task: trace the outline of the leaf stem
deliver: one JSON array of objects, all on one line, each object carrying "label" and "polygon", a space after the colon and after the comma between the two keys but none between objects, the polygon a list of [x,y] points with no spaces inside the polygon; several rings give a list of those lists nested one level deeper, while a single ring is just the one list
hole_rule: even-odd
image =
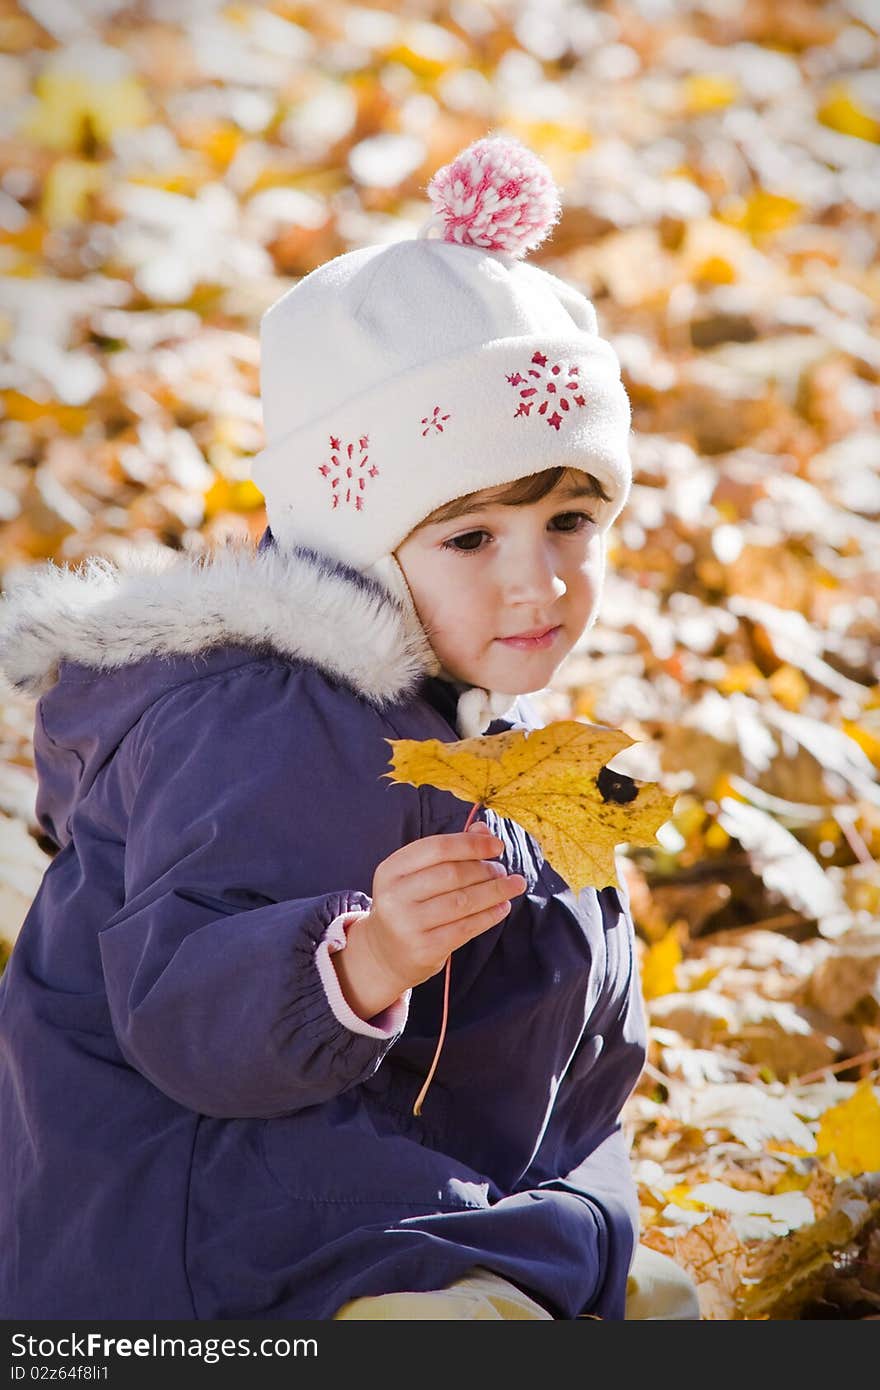
[{"label": "leaf stem", "polygon": [[822,1079],[839,1071],[866,1064],[880,1058],[880,1047],[874,1047],[853,1057],[846,1058],[832,1065],[819,1068],[814,1071],[793,1078],[785,1084],[790,1085],[805,1085]]},{"label": "leaf stem", "polygon": [[[426,1079],[415,1101],[412,1112],[414,1116],[420,1115],[422,1104],[434,1075],[439,1059],[445,1037],[448,1018],[448,1011],[451,975],[451,963],[452,955],[447,958],[445,969],[443,1011],[439,1037],[432,1062]],[[468,830],[481,805],[479,801],[472,806],[463,830]]]}]

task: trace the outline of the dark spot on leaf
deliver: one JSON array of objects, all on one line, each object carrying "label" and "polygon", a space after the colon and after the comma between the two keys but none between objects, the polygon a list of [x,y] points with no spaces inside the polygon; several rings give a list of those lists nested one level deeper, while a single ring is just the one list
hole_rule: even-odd
[{"label": "dark spot on leaf", "polygon": [[625,804],[633,801],[638,796],[638,788],[634,780],[626,775],[614,772],[603,766],[596,779],[596,783],[604,801]]}]

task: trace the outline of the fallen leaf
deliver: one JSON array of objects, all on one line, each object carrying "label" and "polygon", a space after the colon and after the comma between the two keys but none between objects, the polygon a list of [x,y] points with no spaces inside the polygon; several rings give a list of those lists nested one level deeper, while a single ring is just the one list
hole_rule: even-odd
[{"label": "fallen leaf", "polygon": [[643,1239],[644,1244],[669,1256],[686,1269],[696,1284],[702,1318],[709,1320],[730,1320],[736,1317],[736,1297],[746,1262],[746,1249],[725,1213],[713,1212],[693,1228],[681,1234],[671,1235],[657,1228],[648,1231]]},{"label": "fallen leaf", "polygon": [[869,1079],[858,1085],[852,1096],[825,1111],[820,1120],[815,1150],[821,1156],[833,1155],[840,1170],[850,1175],[880,1171],[880,1104]]},{"label": "fallen leaf", "polygon": [[122,54],[105,46],[95,45],[75,53],[72,49],[47,66],[35,82],[36,103],[21,121],[21,132],[38,143],[53,149],[79,151],[93,139],[108,143],[116,132],[144,125],[150,118],[151,104],[140,82],[127,68]]},{"label": "fallen leaf", "polygon": [[[819,1214],[815,1223],[794,1230],[787,1236],[754,1245],[748,1252],[742,1287],[737,1292],[735,1317],[786,1319],[797,1318],[802,1307],[822,1286],[853,1240],[875,1223],[880,1212],[880,1189],[873,1178],[845,1179],[832,1188],[830,1207]],[[815,1175],[816,1191],[810,1184],[805,1193],[816,1204],[824,1197],[819,1185],[828,1175],[821,1172]]]},{"label": "fallen leaf", "polygon": [[758,186],[748,197],[731,207],[725,214],[725,219],[751,236],[758,238],[786,226],[798,216],[801,206],[795,199],[770,192]]},{"label": "fallen leaf", "polygon": [[739,90],[737,82],[725,74],[719,73],[696,73],[689,76],[684,82],[684,103],[687,114],[696,115],[728,106],[738,98]]},{"label": "fallen leaf", "polygon": [[781,895],[795,908],[820,920],[840,912],[844,905],[834,883],[826,875],[814,857],[783,824],[760,808],[724,795],[720,801],[719,821],[723,828],[749,852],[752,864],[768,889]]},{"label": "fallen leaf", "polygon": [[863,1000],[873,1001],[875,1005],[880,1005],[880,922],[870,922],[863,927],[855,926],[837,938],[832,951],[818,963],[808,982],[808,998],[833,1018],[844,1018]]},{"label": "fallen leaf", "polygon": [[677,967],[682,963],[683,956],[676,929],[672,926],[661,939],[646,951],[641,968],[641,979],[645,999],[652,999],[678,991]]},{"label": "fallen leaf", "polygon": [[812,1203],[802,1192],[775,1194],[738,1190],[718,1180],[695,1185],[687,1189],[687,1201],[698,1209],[703,1208],[727,1213],[734,1229],[743,1240],[760,1239],[782,1235],[812,1222],[815,1215]]},{"label": "fallen leaf", "polygon": [[264,496],[250,480],[233,480],[219,475],[204,494],[205,518],[211,518],[223,511],[247,512],[264,506]]},{"label": "fallen leaf", "polygon": [[716,981],[708,988],[664,994],[649,1001],[650,1023],[675,1030],[698,1047],[709,1048],[720,1042],[752,1065],[770,1067],[776,1078],[792,1077],[831,1064],[851,1040],[852,1025],[834,1024],[834,1034],[824,1031],[822,1015],[814,1010],[796,1006],[789,1001],[764,999],[754,990],[743,989],[735,996],[723,994],[713,987]]},{"label": "fallen leaf", "polygon": [[817,119],[823,124],[844,134],[875,143],[880,142],[880,122],[861,106],[844,83],[833,84],[824,95],[817,112]]},{"label": "fallen leaf", "polygon": [[0,391],[0,406],[9,418],[29,425],[38,423],[45,428],[49,424],[55,424],[72,434],[81,433],[89,422],[89,411],[83,408],[61,404],[53,401],[45,402],[34,399],[14,389]]},{"label": "fallen leaf", "polygon": [[100,191],[105,185],[108,175],[106,166],[90,160],[71,158],[61,158],[54,163],[46,179],[41,204],[41,210],[47,226],[53,228],[68,224],[74,224],[85,219],[91,196]]},{"label": "fallen leaf", "polygon": [[763,1152],[769,1140],[792,1145],[797,1153],[812,1153],[813,1139],[809,1129],[798,1116],[789,1098],[772,1094],[758,1085],[738,1082],[729,1082],[718,1085],[706,1085],[699,1090],[684,1088],[675,1092],[677,1109],[685,1123],[703,1130],[724,1131],[755,1153]]},{"label": "fallen leaf", "polygon": [[636,741],[620,730],[585,724],[576,720],[560,720],[531,731],[516,730],[449,743],[438,740],[386,740],[393,749],[393,768],[384,777],[418,786],[429,784],[512,818],[538,840],[549,862],[575,893],[589,885],[599,888],[618,886],[613,849],[621,843],[653,845],[657,829],[671,817],[674,799],[652,783],[640,783],[605,768],[607,761]]}]

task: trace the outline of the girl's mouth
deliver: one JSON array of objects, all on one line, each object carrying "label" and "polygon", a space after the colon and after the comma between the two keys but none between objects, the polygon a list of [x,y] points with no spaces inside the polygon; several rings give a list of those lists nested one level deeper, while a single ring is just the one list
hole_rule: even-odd
[{"label": "girl's mouth", "polygon": [[523,650],[536,650],[548,648],[555,642],[556,638],[561,631],[561,626],[557,626],[547,630],[544,634],[536,637],[514,637],[498,640],[510,647]]}]

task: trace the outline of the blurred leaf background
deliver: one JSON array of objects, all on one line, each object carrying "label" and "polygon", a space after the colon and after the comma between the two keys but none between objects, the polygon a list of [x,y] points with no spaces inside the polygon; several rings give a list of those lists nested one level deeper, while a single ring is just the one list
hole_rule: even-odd
[{"label": "blurred leaf background", "polygon": [[[204,553],[231,535],[257,540],[266,524],[261,495],[249,480],[249,458],[261,445],[259,315],[300,276],[347,249],[414,236],[430,210],[423,191],[434,170],[488,132],[516,134],[547,161],[562,191],[563,220],[533,259],[589,294],[620,357],[634,410],[633,497],[613,531],[601,618],[538,700],[548,718],[581,718],[623,729],[637,742],[613,763],[677,796],[657,846],[620,849],[634,915],[651,1033],[649,1062],[626,1114],[647,1242],[676,1256],[696,1277],[705,1318],[864,1318],[880,1316],[880,658],[880,375],[878,229],[880,222],[880,10],[869,0],[606,0],[465,0],[375,5],[197,0],[0,0],[0,554],[3,578],[45,559],[72,564],[95,552],[116,560],[129,545]],[[50,856],[34,818],[33,703],[9,698],[0,709],[0,961],[8,954]]]}]

